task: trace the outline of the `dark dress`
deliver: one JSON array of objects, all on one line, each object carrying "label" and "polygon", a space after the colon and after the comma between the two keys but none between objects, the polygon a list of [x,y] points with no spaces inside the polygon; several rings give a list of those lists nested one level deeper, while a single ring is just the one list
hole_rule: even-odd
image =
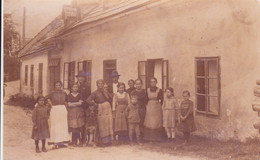
[{"label": "dark dress", "polygon": [[132,91],[136,90],[135,89],[135,87],[131,88],[129,88],[125,91],[131,96]]},{"label": "dark dress", "polygon": [[[74,107],[67,107],[68,113],[68,121],[69,131],[74,132],[80,132],[79,128],[84,127],[85,123],[85,117],[84,110],[82,105]],[[76,96],[75,97],[70,93],[67,98],[67,101],[70,102],[78,102],[83,99],[82,98],[81,94],[79,94]]]},{"label": "dark dress", "polygon": [[78,86],[78,91],[81,95],[81,97],[83,101],[82,107],[85,109],[87,108],[87,104],[86,102],[87,98],[91,95],[91,90],[89,86],[88,86],[86,82],[84,83],[79,83],[78,81],[79,88]]},{"label": "dark dress", "polygon": [[49,126],[48,123],[49,113],[50,109],[46,106],[45,105],[41,106],[37,105],[36,106],[33,110],[32,117],[33,126],[37,126],[37,130],[33,127],[32,134],[31,138],[35,140],[43,140],[47,138],[50,138]]},{"label": "dark dress", "polygon": [[99,89],[95,91],[88,97],[87,102],[89,104],[93,103],[93,100],[97,105],[98,103],[98,118],[97,116],[98,122],[98,134],[102,143],[110,143],[113,137],[113,122],[111,105],[109,102],[109,101],[104,94],[104,93],[103,89]]},{"label": "dark dress", "polygon": [[193,102],[190,100],[186,100],[188,101],[182,101],[181,105],[180,106],[180,113],[182,116],[186,116],[187,112],[188,114],[188,115],[186,119],[180,122],[179,127],[178,125],[178,130],[182,132],[192,132],[196,130],[195,121],[194,122],[193,107]]},{"label": "dark dress", "polygon": [[136,89],[132,91],[131,94],[137,95],[137,100],[138,100],[137,104],[141,107],[139,107],[140,125],[141,131],[142,133],[142,129],[144,126],[143,127],[145,116],[146,111],[146,107],[148,100],[147,94],[145,90],[145,89],[140,90],[142,91],[137,91]]}]

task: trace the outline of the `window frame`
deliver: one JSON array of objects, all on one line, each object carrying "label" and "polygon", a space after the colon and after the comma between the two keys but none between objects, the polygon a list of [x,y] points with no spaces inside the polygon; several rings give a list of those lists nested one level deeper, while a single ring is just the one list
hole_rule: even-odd
[{"label": "window frame", "polygon": [[[143,76],[145,80],[146,81],[142,83],[146,83],[142,86],[146,86],[145,87],[146,90],[149,86],[148,71],[147,66],[148,68],[148,61],[161,61],[162,65],[162,78],[161,76],[162,82],[162,88],[160,89],[165,90],[168,86],[169,88],[169,60],[166,60],[162,58],[158,58],[160,59],[148,59],[145,61],[138,61],[138,78],[141,79],[142,79],[141,76]],[[144,63],[145,68],[144,69],[146,70],[144,71],[145,75],[141,75],[140,70],[141,63]],[[165,76],[164,70],[164,62],[166,65],[166,74]],[[165,84],[164,79],[166,77],[167,82],[166,83],[166,88],[164,84],[164,82]]]},{"label": "window frame", "polygon": [[[197,109],[196,112],[210,117],[220,117],[221,105],[221,79],[220,60],[220,56],[216,56],[218,57],[195,57],[195,104]],[[217,84],[218,94],[213,96],[209,94],[209,80],[211,79],[215,79],[217,80]],[[209,99],[211,97],[217,97],[218,99],[218,113],[214,113],[210,112]],[[212,61],[212,60],[216,61],[217,67],[217,77],[210,77],[209,74],[209,68],[208,61]],[[202,95],[205,96],[206,101],[205,104],[205,111],[198,110],[198,104],[197,97],[198,95]],[[198,93],[198,89],[197,85],[198,81],[197,82],[198,78],[204,78],[205,80],[205,94]],[[199,61],[203,61],[204,63],[204,76],[198,76],[197,63]]]}]

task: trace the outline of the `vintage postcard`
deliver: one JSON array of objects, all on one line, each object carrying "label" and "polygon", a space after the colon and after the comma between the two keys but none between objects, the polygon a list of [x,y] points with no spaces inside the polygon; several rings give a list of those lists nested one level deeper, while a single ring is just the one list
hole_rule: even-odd
[{"label": "vintage postcard", "polygon": [[2,106],[2,149],[1,158],[5,160],[61,160],[82,159],[94,160],[105,159],[110,160],[205,160],[212,159],[227,160],[260,160],[260,0],[255,0],[3,0],[2,47]]}]

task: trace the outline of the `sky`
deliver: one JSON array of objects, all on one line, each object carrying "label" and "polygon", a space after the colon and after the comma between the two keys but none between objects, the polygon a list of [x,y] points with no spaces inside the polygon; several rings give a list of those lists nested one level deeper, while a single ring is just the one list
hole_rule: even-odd
[{"label": "sky", "polygon": [[26,7],[26,29],[25,34],[26,38],[32,38],[47,25],[56,17],[60,14],[62,10],[62,6],[66,4],[71,4],[71,0],[4,0],[4,13],[12,13],[14,22],[17,23],[17,29],[21,34],[22,32],[23,10],[24,7]]}]

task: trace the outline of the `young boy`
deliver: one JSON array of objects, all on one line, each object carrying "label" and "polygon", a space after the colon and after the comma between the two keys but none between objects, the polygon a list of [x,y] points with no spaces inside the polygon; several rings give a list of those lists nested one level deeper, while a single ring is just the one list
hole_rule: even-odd
[{"label": "young boy", "polygon": [[95,141],[96,143],[96,136],[97,120],[97,110],[95,104],[90,104],[88,109],[86,111],[86,134],[89,136],[88,140],[87,145],[91,145],[95,147],[96,146]]},{"label": "young boy", "polygon": [[130,103],[127,108],[126,110],[128,122],[129,132],[129,136],[131,144],[132,146],[133,144],[134,134],[136,135],[136,139],[138,144],[141,145],[140,140],[140,122],[139,109],[140,107],[137,102],[137,95],[133,94],[131,96]]},{"label": "young boy", "polygon": [[195,121],[194,123],[193,107],[193,103],[190,99],[189,101],[190,96],[190,92],[186,90],[184,91],[183,92],[183,101],[181,102],[180,109],[180,121],[181,121],[178,128],[179,130],[179,131],[183,132],[184,138],[185,140],[184,144],[188,143],[190,138],[190,133],[196,130]]}]

